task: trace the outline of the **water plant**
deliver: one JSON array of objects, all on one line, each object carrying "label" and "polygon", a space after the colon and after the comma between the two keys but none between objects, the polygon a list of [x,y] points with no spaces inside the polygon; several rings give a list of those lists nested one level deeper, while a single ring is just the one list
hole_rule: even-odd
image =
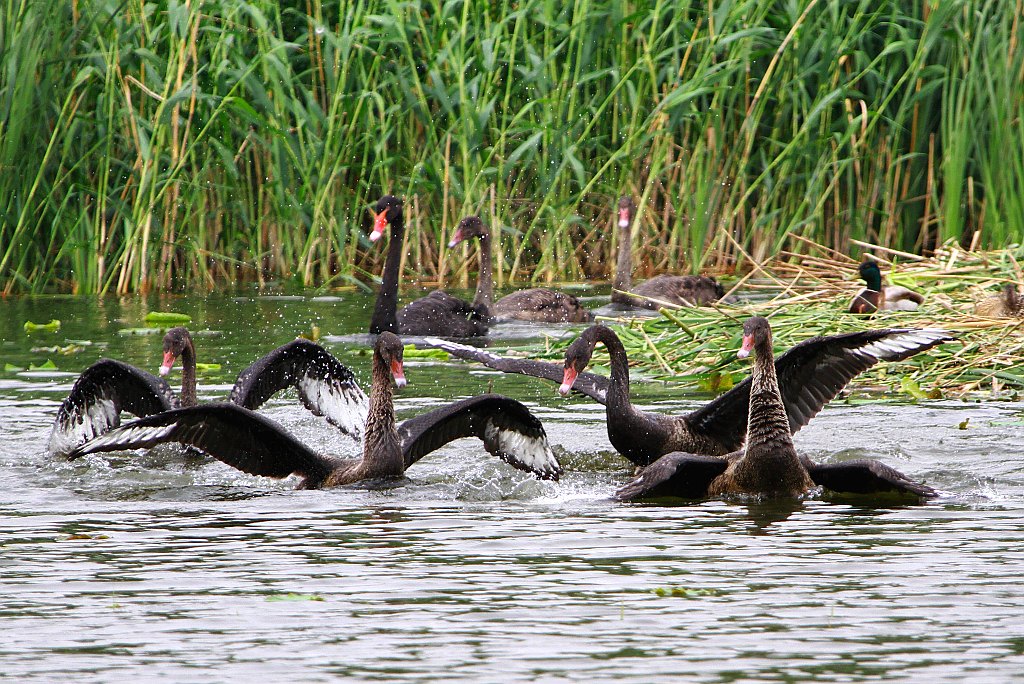
[{"label": "water plant", "polygon": [[404,271],[422,281],[467,284],[468,252],[441,249],[458,217],[478,212],[498,231],[497,283],[606,279],[612,262],[612,209],[619,194],[639,199],[638,240],[645,273],[735,269],[774,254],[791,234],[808,237],[848,254],[851,237],[917,253],[950,240],[1000,247],[1024,226],[1024,34],[1018,6],[1005,0],[879,1],[769,3],[746,0],[711,5],[683,0],[442,2],[434,0],[173,1],[166,4],[134,0],[0,0],[0,291],[128,292],[171,287],[207,287],[240,279],[338,285],[369,279],[382,256],[363,239],[368,206],[387,190],[405,196],[409,223]]}]

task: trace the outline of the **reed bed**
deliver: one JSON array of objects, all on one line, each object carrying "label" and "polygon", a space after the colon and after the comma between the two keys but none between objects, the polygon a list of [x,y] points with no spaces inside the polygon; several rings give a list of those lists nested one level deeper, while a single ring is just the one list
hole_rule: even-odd
[{"label": "reed bed", "polygon": [[380,269],[383,251],[365,241],[369,205],[387,191],[405,197],[408,222],[406,277],[444,284],[466,284],[473,254],[442,249],[460,216],[479,212],[499,234],[498,283],[606,279],[614,259],[613,206],[624,192],[639,200],[638,277],[658,272],[735,271],[776,252],[794,234],[848,253],[851,238],[920,254],[952,239],[983,248],[1002,247],[1024,223],[1024,55],[1023,0],[878,0],[708,3],[677,0],[516,0],[351,0],[185,0],[168,4],[129,0],[0,0],[0,292],[126,292],[160,288],[214,287],[239,280],[333,286],[367,281]]},{"label": "reed bed", "polygon": [[[649,378],[668,380],[711,392],[725,390],[748,373],[748,364],[734,357],[740,345],[742,322],[751,315],[765,315],[771,320],[777,354],[807,338],[874,328],[940,328],[952,332],[958,339],[898,364],[880,364],[854,381],[855,386],[913,398],[984,396],[988,398],[1016,398],[1024,386],[1024,318],[987,318],[974,315],[974,303],[986,296],[996,294],[1004,282],[1023,283],[1024,248],[1016,247],[995,251],[967,250],[950,241],[928,258],[890,252],[873,245],[863,245],[877,253],[888,283],[908,286],[926,295],[925,303],[916,311],[884,311],[870,317],[846,313],[851,299],[864,286],[857,276],[858,261],[825,247],[798,240],[802,247],[799,258],[786,249],[751,271],[758,276],[737,281],[732,289],[742,297],[740,304],[711,307],[663,309],[661,317],[646,319],[603,319],[618,332],[638,373]],[[566,340],[535,350],[553,359],[562,358]],[[603,350],[595,353],[595,364],[606,364]]]}]

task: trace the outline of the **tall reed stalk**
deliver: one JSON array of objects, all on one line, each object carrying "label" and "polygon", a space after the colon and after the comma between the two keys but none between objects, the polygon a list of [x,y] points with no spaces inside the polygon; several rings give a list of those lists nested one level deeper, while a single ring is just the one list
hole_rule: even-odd
[{"label": "tall reed stalk", "polygon": [[461,0],[346,0],[174,0],[166,4],[139,0],[0,0],[0,288],[9,292],[124,292],[154,288],[212,287],[240,279],[313,285],[365,281],[379,269],[384,252],[365,240],[369,206],[386,191],[405,197],[408,217],[407,275],[426,280],[467,283],[473,254],[443,248],[460,216],[480,212],[498,234],[497,274],[503,283],[608,278],[614,260],[613,209],[621,193],[639,200],[638,272],[728,270],[774,253],[794,233],[852,255],[852,237],[911,251],[927,250],[951,237],[985,248],[1019,239],[1024,225],[1024,0],[872,0],[714,3],[664,0]]}]

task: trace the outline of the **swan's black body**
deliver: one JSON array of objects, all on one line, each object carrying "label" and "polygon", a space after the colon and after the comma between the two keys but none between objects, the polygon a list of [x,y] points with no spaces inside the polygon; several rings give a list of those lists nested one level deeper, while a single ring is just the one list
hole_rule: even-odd
[{"label": "swan's black body", "polygon": [[[401,342],[391,333],[382,333],[375,344],[372,387],[365,425],[362,459],[344,459],[319,455],[303,445],[278,424],[234,403],[211,404],[166,412],[129,423],[72,451],[71,458],[90,453],[148,447],[169,441],[193,445],[228,464],[250,474],[281,478],[295,473],[303,478],[300,488],[336,487],[365,479],[401,478],[405,469],[430,452],[460,437],[479,437],[488,451],[516,467],[531,472],[543,479],[557,479],[561,470],[549,448],[541,423],[520,402],[496,395],[485,395],[462,400],[395,425],[390,375],[403,386]],[[337,425],[353,422],[340,413],[358,411],[358,405],[351,401],[323,403],[329,421]],[[263,375],[265,382],[261,389],[247,394],[254,409],[274,392],[272,380],[286,375]],[[319,366],[338,376],[336,360]],[[308,373],[302,374],[308,384],[315,384]],[[288,384],[281,380],[279,390]]]},{"label": "swan's black body", "polygon": [[925,498],[937,496],[932,488],[912,481],[897,471],[876,461],[855,461],[832,465],[819,465],[797,455],[791,438],[789,421],[779,390],[773,358],[770,324],[765,318],[757,317],[748,320],[744,326],[744,343],[739,355],[744,356],[753,350],[756,357],[751,379],[747,440],[743,451],[719,457],[673,452],[662,457],[646,468],[640,476],[616,492],[616,498],[625,501],[648,497],[677,496],[690,499],[729,494],[745,494],[773,497],[798,497],[818,485],[837,492],[866,493],[891,492]]}]

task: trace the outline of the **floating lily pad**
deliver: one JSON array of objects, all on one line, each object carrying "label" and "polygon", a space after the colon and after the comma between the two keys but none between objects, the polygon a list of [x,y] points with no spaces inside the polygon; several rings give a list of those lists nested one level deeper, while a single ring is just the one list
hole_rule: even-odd
[{"label": "floating lily pad", "polygon": [[326,600],[322,596],[314,594],[286,593],[281,594],[271,594],[266,597],[266,601],[322,601]]},{"label": "floating lily pad", "polygon": [[50,370],[57,370],[57,366],[51,360],[47,359],[45,362],[39,365],[33,364],[29,366],[29,371]]},{"label": "floating lily pad", "polygon": [[196,362],[196,367],[197,371],[202,372],[210,372],[217,371],[221,370],[221,364],[215,363],[202,363]]},{"label": "floating lily pad", "polygon": [[154,312],[147,313],[145,319],[146,323],[157,324],[184,325],[190,323],[192,319],[189,315],[173,312]]},{"label": "floating lily pad", "polygon": [[24,324],[24,329],[26,333],[45,332],[57,332],[61,326],[60,320],[56,319],[52,319],[50,322],[42,324],[26,321]]},{"label": "floating lily pad", "polygon": [[431,358],[445,360],[449,359],[449,354],[443,350],[439,349],[419,349],[412,345],[405,345],[403,353],[405,358]]},{"label": "floating lily pad", "polygon": [[26,370],[22,367],[20,367],[10,363],[4,363],[4,372],[16,372]]}]

